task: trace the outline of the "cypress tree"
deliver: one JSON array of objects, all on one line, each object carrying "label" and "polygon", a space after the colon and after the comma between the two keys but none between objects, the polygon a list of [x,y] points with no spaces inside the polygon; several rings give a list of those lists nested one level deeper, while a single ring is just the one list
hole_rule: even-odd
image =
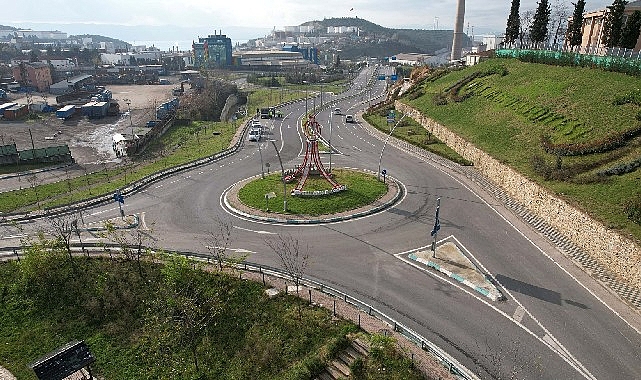
[{"label": "cypress tree", "polygon": [[540,0],[537,7],[532,24],[530,31],[530,37],[532,41],[537,44],[544,42],[547,37],[549,20],[551,11],[550,6],[547,0]]},{"label": "cypress tree", "polygon": [[572,19],[569,28],[570,46],[579,46],[582,41],[582,34],[583,14],[585,7],[585,0],[578,0],[575,6]]},{"label": "cypress tree", "polygon": [[505,42],[509,44],[514,43],[518,39],[520,27],[520,18],[519,16],[520,0],[512,0],[510,14],[507,21],[507,25],[505,35]]},{"label": "cypress tree", "polygon": [[608,6],[604,19],[602,37],[602,44],[607,47],[612,47],[616,46],[620,43],[622,34],[623,24],[623,19],[625,7],[628,3],[627,0],[614,0],[611,6]]},{"label": "cypress tree", "polygon": [[641,12],[637,10],[633,14],[628,17],[624,28],[621,37],[620,46],[629,49],[633,49],[637,42],[640,33],[641,23]]}]

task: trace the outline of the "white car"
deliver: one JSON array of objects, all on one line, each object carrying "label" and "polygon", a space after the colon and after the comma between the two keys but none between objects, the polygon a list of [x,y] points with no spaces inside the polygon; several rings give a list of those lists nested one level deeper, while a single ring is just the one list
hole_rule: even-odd
[{"label": "white car", "polygon": [[345,118],[345,122],[348,123],[353,123],[355,122],[354,117],[353,115],[346,115]]},{"label": "white car", "polygon": [[253,128],[249,130],[249,141],[259,141],[261,137],[261,130],[257,128]]},{"label": "white car", "polygon": [[334,112],[334,115],[341,115],[341,109],[339,108],[335,108],[333,112]]}]

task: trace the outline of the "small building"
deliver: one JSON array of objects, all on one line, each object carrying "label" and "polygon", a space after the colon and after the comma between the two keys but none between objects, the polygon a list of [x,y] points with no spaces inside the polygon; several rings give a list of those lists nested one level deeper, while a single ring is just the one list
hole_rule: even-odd
[{"label": "small building", "polygon": [[28,114],[28,109],[27,105],[20,105],[18,104],[4,110],[4,111],[3,115],[5,120],[15,120]]},{"label": "small building", "polygon": [[7,109],[12,107],[18,104],[19,103],[9,102],[8,103],[0,104],[0,117],[4,115],[4,111]]}]

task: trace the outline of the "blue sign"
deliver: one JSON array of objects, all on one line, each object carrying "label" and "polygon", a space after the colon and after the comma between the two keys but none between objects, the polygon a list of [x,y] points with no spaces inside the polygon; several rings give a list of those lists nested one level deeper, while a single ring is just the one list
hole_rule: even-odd
[{"label": "blue sign", "polygon": [[395,60],[398,58],[396,56],[392,56],[391,59],[391,60]]},{"label": "blue sign", "polygon": [[379,75],[378,78],[378,80],[384,80],[386,79],[385,75]]},{"label": "blue sign", "polygon": [[382,175],[386,175],[386,169],[383,169],[381,172]]},{"label": "blue sign", "polygon": [[398,76],[396,75],[391,75],[390,78],[392,81],[396,81],[398,78]]},{"label": "blue sign", "polygon": [[115,202],[116,201],[124,204],[124,198],[120,191],[116,191],[113,196]]}]

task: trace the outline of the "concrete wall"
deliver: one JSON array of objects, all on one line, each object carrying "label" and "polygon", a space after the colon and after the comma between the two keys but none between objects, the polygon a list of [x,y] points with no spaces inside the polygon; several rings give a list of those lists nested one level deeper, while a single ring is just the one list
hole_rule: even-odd
[{"label": "concrete wall", "polygon": [[423,115],[417,110],[397,101],[395,105],[396,109],[407,114],[466,159],[472,162],[477,169],[491,180],[500,186],[516,200],[543,219],[611,272],[630,285],[641,289],[641,247],[628,238],[608,229],[600,223],[592,219],[585,213],[570,205],[541,186],[531,181],[511,168],[503,164],[438,123]]}]

